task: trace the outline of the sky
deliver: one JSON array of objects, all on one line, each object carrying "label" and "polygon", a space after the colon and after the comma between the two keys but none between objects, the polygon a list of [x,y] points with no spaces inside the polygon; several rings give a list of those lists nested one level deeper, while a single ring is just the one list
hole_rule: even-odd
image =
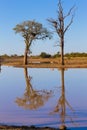
[{"label": "sky", "polygon": [[[52,18],[57,19],[57,8],[58,0],[0,0],[0,55],[6,54],[10,55],[14,55],[15,54],[20,55],[24,54],[25,45],[24,40],[20,34],[15,34],[15,33],[13,29],[16,25],[28,20],[34,20],[43,24],[43,26],[47,28],[48,30],[52,30],[52,28],[48,21],[47,20],[48,18]],[[72,6],[75,5],[76,8],[75,12],[75,16],[72,24],[67,32],[66,31],[65,38],[64,49],[65,53],[76,52],[87,52],[87,9],[87,0],[62,0],[63,7],[64,9],[64,13],[67,14],[67,13]],[[43,40],[33,42],[33,43],[31,46],[32,55],[37,55],[41,53],[42,52],[51,53],[49,54],[54,54],[60,51],[60,47],[55,45],[58,43],[59,39],[59,38],[54,35],[56,34],[54,34],[52,39],[51,40],[47,40],[41,41]],[[70,17],[67,17],[66,23],[68,24],[70,19]]]}]

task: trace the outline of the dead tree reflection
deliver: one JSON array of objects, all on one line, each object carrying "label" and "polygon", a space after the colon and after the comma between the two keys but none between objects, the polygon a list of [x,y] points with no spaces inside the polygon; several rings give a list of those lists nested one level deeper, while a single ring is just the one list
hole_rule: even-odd
[{"label": "dead tree reflection", "polygon": [[59,113],[61,126],[60,125],[60,129],[66,129],[66,118],[70,118],[71,122],[72,121],[72,117],[69,117],[66,111],[68,110],[66,110],[67,106],[68,106],[73,113],[74,111],[72,107],[69,103],[66,98],[65,91],[64,78],[64,68],[63,68],[59,71],[61,71],[61,95],[58,100],[56,107],[55,106],[53,113],[52,111],[53,115],[55,113]]},{"label": "dead tree reflection", "polygon": [[34,89],[33,88],[31,82],[32,77],[30,76],[28,76],[28,72],[27,68],[24,68],[24,72],[26,83],[26,89],[24,94],[23,97],[19,98],[17,98],[15,102],[19,105],[17,106],[20,106],[26,109],[30,109],[33,110],[38,108],[44,105],[52,95],[52,91],[49,91],[49,92],[45,90],[42,90],[38,91]]}]

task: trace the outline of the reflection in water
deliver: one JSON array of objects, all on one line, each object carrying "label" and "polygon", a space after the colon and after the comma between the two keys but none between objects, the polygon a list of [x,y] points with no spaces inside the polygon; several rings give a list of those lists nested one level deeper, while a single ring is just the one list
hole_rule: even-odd
[{"label": "reflection in water", "polygon": [[1,71],[1,64],[0,66],[0,73]]},{"label": "reflection in water", "polygon": [[0,60],[0,73],[1,71],[1,58]]},{"label": "reflection in water", "polygon": [[24,71],[26,83],[26,89],[24,94],[23,97],[19,98],[17,98],[15,102],[19,105],[17,106],[21,106],[26,109],[30,109],[33,110],[38,108],[44,105],[47,100],[48,102],[48,100],[52,95],[52,91],[49,92],[45,90],[38,91],[33,89],[31,82],[32,77],[30,76],[28,76],[28,72],[27,68],[24,68]]},{"label": "reflection in water", "polygon": [[[4,70],[0,76],[0,83],[1,91],[0,95],[1,99],[0,101],[1,105],[0,110],[0,118],[1,122],[5,122],[6,123],[11,122],[9,123],[15,124],[14,122],[19,123],[17,124],[23,123],[23,125],[32,125],[30,124],[41,126],[49,126],[58,127],[58,126],[61,122],[61,126],[66,125],[70,127],[72,126],[70,118],[73,117],[72,113],[70,113],[71,111],[69,111],[68,107],[72,110],[72,108],[66,99],[67,97],[66,92],[66,88],[71,91],[70,95],[73,97],[73,93],[74,95],[75,100],[77,96],[77,98],[80,102],[82,97],[83,98],[80,93],[81,92],[85,92],[83,95],[86,100],[87,95],[86,94],[86,84],[87,74],[85,70],[83,71],[82,69],[78,71],[70,70],[69,73],[64,72],[64,70],[62,69],[60,70],[61,78],[61,85],[60,94],[59,91],[55,91],[55,96],[53,96],[52,100],[46,103],[47,99],[48,100],[51,95],[52,97],[52,92],[43,91],[36,91],[32,84],[32,80],[31,76],[28,75],[28,70],[26,69],[24,69],[25,80],[27,85],[20,89],[20,88],[17,87],[18,81],[13,84],[14,82],[14,75],[16,75],[20,72],[22,73],[21,69],[17,69],[9,68],[3,69],[2,67],[2,70]],[[42,72],[43,79],[42,81],[47,81],[47,86],[51,87],[48,89],[52,89],[53,87],[51,86],[58,86],[59,83],[60,85],[59,76],[59,69],[58,72],[54,70],[54,72],[48,70],[48,69],[42,71],[36,71],[36,68],[35,70],[31,71],[33,76],[34,75],[37,76],[36,73],[37,72],[38,74]],[[81,111],[77,111],[77,116],[78,114],[79,119],[75,119],[76,123],[80,123],[80,126],[87,126],[87,109],[86,111],[87,105],[85,105],[85,110],[81,108],[79,108],[83,110]],[[16,93],[16,92],[20,90],[21,93],[24,88],[24,90],[23,95],[19,97],[16,99],[16,103],[20,106],[26,109],[36,109],[42,106],[43,106],[46,102],[45,109],[44,108],[39,111],[34,112],[28,111],[26,111],[17,107],[15,109],[15,104],[13,104],[14,96],[15,97],[20,92]],[[57,115],[48,115],[47,112],[48,114],[51,110],[54,110],[54,113]],[[24,76],[22,77],[19,75],[17,76],[15,76],[15,80],[17,81],[18,77],[24,78]],[[82,85],[78,88],[71,87],[76,85],[75,83],[77,83],[77,87],[78,86],[81,84]],[[73,98],[71,99],[70,97],[71,103],[72,101],[73,100],[74,104],[77,103],[77,106],[79,102],[76,101],[74,102]],[[68,79],[65,86],[64,84],[64,78],[67,79]],[[81,78],[78,80],[78,75],[81,75],[79,74],[83,74]],[[5,109],[6,104],[10,103],[8,102],[12,102],[12,104],[8,105],[7,104],[7,109]],[[43,82],[38,82],[38,87],[41,86],[41,84],[39,84]],[[20,85],[23,85],[24,83],[25,82],[21,81]],[[6,91],[6,95],[4,95],[5,89]],[[4,77],[3,72],[5,72],[5,76]],[[64,74],[66,74],[66,77],[64,77]],[[72,74],[76,75],[74,77],[72,75]],[[69,81],[73,81],[70,84]],[[8,97],[8,93],[10,97],[9,99]],[[8,76],[9,76],[9,78],[5,77]],[[78,91],[75,94],[74,92]],[[73,78],[73,80],[71,80],[72,78],[72,76]],[[85,80],[83,80],[84,78],[85,76]],[[68,96],[69,98],[69,94],[68,92]],[[40,88],[36,89],[38,90]],[[84,105],[82,104],[81,104],[79,105]],[[6,70],[8,69],[9,71]],[[38,79],[37,77],[36,80]],[[77,82],[73,82],[76,81],[77,81]],[[84,82],[81,81],[86,81]],[[14,89],[14,94],[13,92]],[[46,73],[46,77],[45,75]],[[48,76],[49,74],[49,78]],[[52,83],[51,81],[52,79]],[[48,83],[49,81],[49,85]],[[79,95],[78,93],[79,91]],[[60,118],[59,116],[60,114]]]},{"label": "reflection in water", "polygon": [[[66,101],[65,91],[64,78],[64,69],[59,70],[61,71],[61,94],[60,92],[61,95],[59,99],[58,100],[56,107],[55,107],[53,112],[51,113],[59,113],[60,117],[61,127],[60,125],[61,129],[67,128],[66,127],[66,117],[69,117],[67,114],[66,109],[67,106],[74,112],[73,108],[71,106],[67,100]],[[70,116],[70,120],[72,121],[72,119]]]},{"label": "reflection in water", "polygon": [[[27,109],[33,110],[37,109],[42,106],[44,106],[44,105],[52,95],[52,91],[49,91],[49,92],[45,90],[42,90],[38,91],[33,88],[31,83],[32,77],[30,76],[28,76],[28,72],[27,68],[24,68],[24,72],[26,84],[26,87],[23,97],[19,98],[18,96],[15,102],[19,105],[18,106],[24,107],[22,108]],[[74,111],[73,109],[66,99],[65,92],[64,77],[64,69],[59,70],[61,71],[61,91],[59,99],[58,99],[56,107],[55,107],[53,112],[51,113],[58,113],[60,117],[60,122],[61,126],[59,126],[63,129],[67,128],[66,127],[66,117],[70,117],[67,115],[67,111],[66,109],[67,105],[72,111]],[[71,116],[70,119],[72,120]]]}]

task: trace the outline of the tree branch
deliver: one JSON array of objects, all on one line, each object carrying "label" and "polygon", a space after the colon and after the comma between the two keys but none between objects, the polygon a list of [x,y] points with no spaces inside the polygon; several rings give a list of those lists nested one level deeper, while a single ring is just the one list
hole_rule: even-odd
[{"label": "tree branch", "polygon": [[65,33],[73,22],[73,18],[74,16],[73,14],[70,22],[65,29],[64,32]]},{"label": "tree branch", "polygon": [[70,15],[72,11],[75,7],[75,4],[69,11],[67,14],[67,15],[64,16],[64,19]]},{"label": "tree branch", "polygon": [[55,29],[57,29],[59,26],[59,22],[58,21],[51,18],[52,19],[47,19],[49,23],[50,22]]}]

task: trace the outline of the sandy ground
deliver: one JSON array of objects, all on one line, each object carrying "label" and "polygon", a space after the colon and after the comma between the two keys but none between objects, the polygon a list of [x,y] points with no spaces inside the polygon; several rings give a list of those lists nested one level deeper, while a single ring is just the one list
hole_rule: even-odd
[{"label": "sandy ground", "polygon": [[26,65],[24,65],[23,60],[23,58],[15,58],[9,57],[11,58],[5,58],[1,60],[0,64],[3,66],[3,65],[6,66],[22,67],[37,68],[87,68],[87,57],[72,58],[68,59],[68,58],[64,60],[64,63],[66,64],[62,65],[61,66],[61,62],[59,58],[38,58],[34,59],[32,58],[28,59],[28,64]]}]

